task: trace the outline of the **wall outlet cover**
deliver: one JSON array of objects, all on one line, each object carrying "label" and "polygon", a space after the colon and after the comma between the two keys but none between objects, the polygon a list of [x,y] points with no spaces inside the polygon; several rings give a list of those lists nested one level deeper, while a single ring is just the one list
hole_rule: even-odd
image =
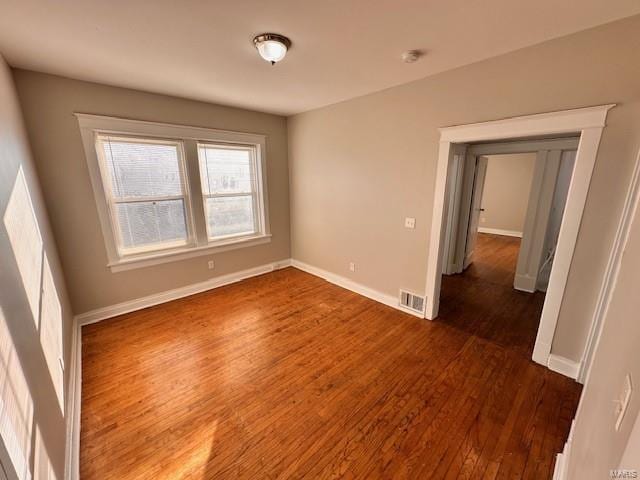
[{"label": "wall outlet cover", "polygon": [[619,398],[616,402],[616,411],[615,409],[616,417],[615,430],[618,431],[621,425],[630,402],[631,397],[632,393],[632,386],[631,377],[628,373],[625,378]]},{"label": "wall outlet cover", "polygon": [[405,218],[405,222],[404,224],[406,228],[413,229],[415,228],[415,225],[416,219],[411,217],[407,217]]}]

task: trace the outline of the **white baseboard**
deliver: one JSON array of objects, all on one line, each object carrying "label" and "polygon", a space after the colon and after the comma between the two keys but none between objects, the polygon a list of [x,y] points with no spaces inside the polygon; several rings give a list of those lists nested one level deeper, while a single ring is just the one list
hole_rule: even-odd
[{"label": "white baseboard", "polygon": [[574,361],[554,354],[550,354],[548,358],[547,364],[549,369],[553,371],[561,374],[571,378],[577,380],[581,367],[580,363]]},{"label": "white baseboard", "polygon": [[81,326],[74,317],[72,329],[69,376],[67,394],[66,431],[65,472],[64,476],[65,480],[79,480],[79,456],[80,436],[81,392]]},{"label": "white baseboard", "polygon": [[291,264],[293,267],[319,277],[341,287],[354,292],[378,302],[420,318],[424,318],[423,314],[406,309],[399,304],[399,298],[378,291],[358,283],[352,280],[322,269],[300,261],[292,259]]},{"label": "white baseboard", "polygon": [[534,347],[532,356],[532,360],[537,363],[546,367],[548,366],[548,362],[551,350],[551,344],[543,341],[536,340]]},{"label": "white baseboard", "polygon": [[556,456],[555,466],[554,469],[553,480],[567,480],[567,471],[565,457],[564,453],[558,453]]},{"label": "white baseboard", "polygon": [[528,293],[532,293],[536,291],[537,278],[526,275],[516,274],[514,280],[514,287],[516,290],[523,291]]},{"label": "white baseboard", "polygon": [[553,480],[568,480],[568,474],[569,460],[571,452],[572,442],[575,423],[575,419],[574,419],[571,426],[569,436],[566,442],[562,453],[557,454],[556,459],[554,470]]},{"label": "white baseboard", "polygon": [[79,325],[85,325],[93,323],[109,318],[171,301],[233,283],[252,277],[260,275],[292,265],[290,258],[280,261],[212,278],[206,281],[174,289],[106,307],[97,309],[80,314],[75,317]]},{"label": "white baseboard", "polygon": [[524,232],[518,231],[508,230],[489,228],[483,227],[479,227],[478,230],[479,233],[485,233],[499,235],[515,237],[522,238]]}]

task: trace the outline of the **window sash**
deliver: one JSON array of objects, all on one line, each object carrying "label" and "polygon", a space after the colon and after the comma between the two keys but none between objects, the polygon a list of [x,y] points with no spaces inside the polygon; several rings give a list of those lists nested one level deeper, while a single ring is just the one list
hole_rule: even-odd
[{"label": "window sash", "polygon": [[[188,205],[182,197],[181,199],[185,216],[185,225],[186,235],[184,239],[176,239],[149,243],[127,247],[122,244],[124,236],[121,230],[119,219],[115,209],[113,209],[112,218],[113,227],[117,234],[117,247],[122,257],[148,252],[153,252],[166,250],[186,246],[192,244],[192,236],[189,231],[189,227],[187,213]],[[140,202],[114,202],[114,205],[127,205]],[[144,199],[142,203],[152,203],[155,205],[156,201]]]},{"label": "window sash", "polygon": [[[261,233],[260,222],[259,224],[260,213],[257,209],[256,204],[256,192],[251,192],[249,193],[227,194],[209,194],[203,195],[204,201],[205,216],[207,232],[207,237],[210,244],[231,238],[253,236]],[[253,231],[228,234],[222,234],[214,235],[210,228],[208,220],[207,199],[212,198],[237,198],[239,197],[251,197],[253,227]]]},{"label": "window sash", "polygon": [[[258,197],[261,191],[260,187],[261,181],[258,165],[258,146],[251,144],[233,144],[221,142],[198,142],[197,146],[198,150],[198,165],[201,178],[203,204],[207,236],[207,241],[211,244],[231,238],[240,238],[264,233],[264,226],[262,220],[264,216],[263,208]],[[206,151],[207,147],[224,150],[240,150],[249,152],[249,170],[251,181],[249,190],[237,192],[219,193],[206,193],[204,188],[205,182],[204,176],[209,174],[203,171],[203,165],[205,170],[207,169],[206,160],[201,157],[201,151]],[[230,234],[215,235],[210,227],[208,219],[209,214],[207,204],[207,199],[212,198],[237,198],[239,197],[251,197],[253,228],[252,232],[245,232]]]},{"label": "window sash", "polygon": [[[131,135],[116,135],[95,131],[95,137],[96,149],[101,176],[108,208],[111,226],[114,236],[115,247],[120,258],[124,258],[145,253],[159,252],[172,249],[181,248],[195,244],[193,220],[189,195],[187,172],[185,162],[184,145],[183,141]],[[116,196],[113,181],[113,177],[109,172],[105,155],[104,145],[108,142],[116,140],[142,144],[175,146],[176,152],[182,195],[147,195],[120,197]],[[181,199],[184,211],[186,238],[127,247],[123,245],[124,237],[120,224],[116,206],[121,204],[144,203],[151,203]]]}]

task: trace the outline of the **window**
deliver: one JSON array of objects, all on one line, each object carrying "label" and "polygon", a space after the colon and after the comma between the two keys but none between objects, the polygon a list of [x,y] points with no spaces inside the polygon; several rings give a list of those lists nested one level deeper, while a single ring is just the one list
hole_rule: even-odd
[{"label": "window", "polygon": [[79,114],[77,114],[81,131],[111,270],[116,271],[267,242],[270,238],[266,204],[266,183],[263,177],[265,136]]},{"label": "window", "polygon": [[185,178],[182,157],[182,146],[181,142],[136,138],[117,137],[97,134],[96,142],[105,189],[115,234],[118,251],[122,255],[179,247],[190,243],[191,229],[188,225],[188,198],[185,191]]},{"label": "window", "polygon": [[199,144],[198,149],[202,187],[207,223],[207,233],[210,240],[235,236],[255,234],[260,229],[259,220],[255,215],[259,209],[256,205],[257,196],[256,173],[256,166],[255,162],[256,152],[254,147],[216,144]]}]

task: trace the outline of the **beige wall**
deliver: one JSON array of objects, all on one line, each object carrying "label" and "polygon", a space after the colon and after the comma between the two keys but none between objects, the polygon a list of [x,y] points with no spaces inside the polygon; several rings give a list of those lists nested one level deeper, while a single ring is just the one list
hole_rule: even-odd
[{"label": "beige wall", "polygon": [[[18,437],[26,460],[32,473],[36,462],[42,467],[49,462],[59,479],[63,479],[65,439],[65,417],[57,399],[56,388],[46,360],[43,345],[47,338],[42,316],[42,287],[51,292],[49,281],[43,286],[42,258],[46,258],[52,274],[54,289],[62,310],[49,309],[47,317],[55,320],[51,326],[57,334],[62,329],[65,364],[69,366],[71,313],[66,294],[64,281],[37,176],[34,167],[10,70],[0,56],[0,215],[0,344],[0,399],[4,406],[0,431],[7,427],[7,410],[10,427]],[[9,463],[3,456],[3,443],[0,439],[0,459],[8,469]],[[58,359],[53,357],[53,368],[59,368]],[[38,459],[33,459],[34,449]],[[35,233],[27,236],[25,231]]]},{"label": "beige wall", "polygon": [[[74,313],[80,313],[206,280],[210,278],[288,258],[290,254],[288,179],[286,121],[283,117],[74,80],[17,69],[14,75],[46,201],[50,211],[53,228],[60,247],[60,254],[65,270]],[[267,136],[267,173],[272,241],[267,244],[138,269],[113,273],[106,267],[107,258],[77,121],[73,112],[79,112],[262,134]],[[215,271],[208,270],[207,261],[215,257]]]},{"label": "beige wall", "polygon": [[626,469],[633,469],[640,470],[640,412],[636,417],[636,419],[628,440],[621,460],[619,466]]},{"label": "beige wall", "polygon": [[484,210],[480,216],[480,227],[522,233],[524,225],[536,158],[536,153],[527,153],[523,154],[488,155],[488,164],[481,206]]},{"label": "beige wall", "polygon": [[[384,91],[289,118],[289,155],[291,186],[292,257],[348,278],[379,291],[396,296],[400,287],[424,292],[438,145],[438,127],[614,102],[619,105],[610,112],[603,136],[568,281],[552,351],[569,359],[580,360],[634,158],[640,144],[640,63],[637,56],[640,49],[640,15]],[[404,229],[403,221],[408,215],[417,219],[416,230]],[[357,262],[356,272],[349,272],[348,262]]]},{"label": "beige wall", "polygon": [[[594,480],[609,478],[609,470],[617,468],[621,463],[627,444],[629,449],[638,448],[638,438],[632,436],[634,422],[640,410],[640,397],[638,393],[640,377],[639,347],[640,343],[640,322],[637,315],[640,310],[640,297],[637,292],[640,281],[640,209],[636,208],[635,217],[631,226],[627,243],[622,256],[619,272],[603,324],[602,333],[594,355],[593,366],[584,390],[576,420],[573,445],[570,453],[569,479]],[[614,401],[618,399],[627,373],[631,375],[634,392],[619,431],[615,431]],[[640,456],[636,455],[634,460],[631,456],[624,458],[624,467],[640,470]]]}]

